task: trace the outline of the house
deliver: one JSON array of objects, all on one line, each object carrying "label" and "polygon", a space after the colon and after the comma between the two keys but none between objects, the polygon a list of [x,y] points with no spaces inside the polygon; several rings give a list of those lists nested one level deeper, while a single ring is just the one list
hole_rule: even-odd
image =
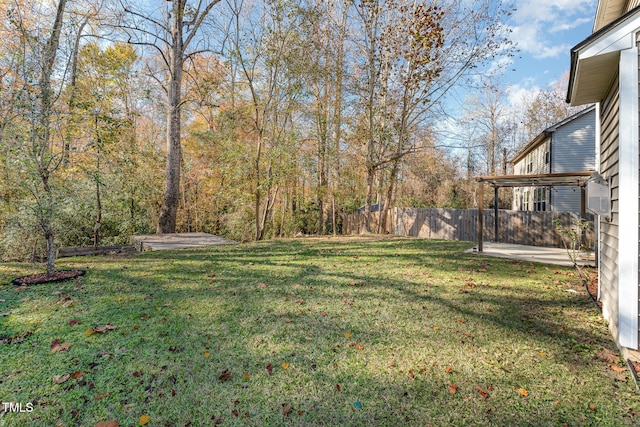
[{"label": "house", "polygon": [[639,87],[640,0],[598,0],[593,34],[571,49],[571,65],[567,101],[576,106],[597,103],[596,170],[608,185],[610,189],[610,216],[598,216],[599,234],[599,298],[603,305],[603,314],[609,323],[609,327],[619,346],[628,357],[638,357],[639,337],[640,294],[639,289],[640,222]]},{"label": "house", "polygon": [[[522,149],[512,161],[515,175],[548,174],[595,170],[596,112],[596,106],[592,105],[578,113],[546,129]],[[560,186],[562,187],[514,187],[513,209],[523,211],[537,211],[582,212],[582,201],[580,189],[576,187]]]}]

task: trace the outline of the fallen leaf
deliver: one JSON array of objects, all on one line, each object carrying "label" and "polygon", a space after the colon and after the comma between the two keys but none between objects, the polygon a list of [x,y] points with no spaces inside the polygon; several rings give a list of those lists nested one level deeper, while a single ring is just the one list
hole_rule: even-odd
[{"label": "fallen leaf", "polygon": [[206,351],[204,353],[204,358],[209,358],[210,356],[210,352]]},{"label": "fallen leaf", "polygon": [[518,388],[518,393],[523,396],[526,397],[529,395],[528,391],[526,389],[522,388],[520,388],[519,390]]},{"label": "fallen leaf", "polygon": [[93,332],[98,333],[104,333],[108,331],[117,329],[117,327],[110,324],[105,324],[107,325],[99,325],[93,328]]},{"label": "fallen leaf", "polygon": [[147,415],[141,415],[139,419],[139,426],[143,426],[149,423],[151,419],[151,417]]},{"label": "fallen leaf", "polygon": [[90,336],[90,335],[94,334],[94,330],[92,329],[87,329],[85,332],[86,336]]},{"label": "fallen leaf", "polygon": [[70,342],[61,343],[59,342],[56,343],[57,340],[52,343],[51,352],[52,353],[54,353],[64,351],[68,351],[71,344]]},{"label": "fallen leaf", "polygon": [[357,345],[355,346],[357,350],[362,350],[365,348],[361,345],[359,344],[355,344]]},{"label": "fallen leaf", "polygon": [[223,382],[226,381],[230,380],[232,376],[232,373],[227,369],[225,369],[219,376],[219,380]]},{"label": "fallen leaf", "polygon": [[287,323],[289,323],[293,321],[294,320],[290,318],[286,318],[283,320]]},{"label": "fallen leaf", "polygon": [[74,372],[69,376],[73,379],[78,379],[84,376],[84,372],[78,371],[75,372]]},{"label": "fallen leaf", "polygon": [[348,333],[344,333],[344,336],[347,338],[351,338],[352,336],[352,334],[347,332]]},{"label": "fallen leaf", "polygon": [[289,367],[290,366],[289,363],[283,362],[281,365],[283,369],[287,370]]},{"label": "fallen leaf", "polygon": [[616,366],[618,365],[608,365],[612,370],[620,374],[621,373],[623,373],[627,368]]},{"label": "fallen leaf", "polygon": [[481,387],[477,385],[476,384],[475,388],[480,394],[485,399],[489,397],[488,393]]},{"label": "fallen leaf", "polygon": [[111,394],[107,392],[103,393],[101,393],[95,396],[94,395],[94,400],[99,400],[109,396]]},{"label": "fallen leaf", "polygon": [[119,427],[119,423],[118,422],[113,420],[109,420],[109,421],[98,422],[95,426],[96,427]]},{"label": "fallen leaf", "polygon": [[269,375],[272,375],[272,370],[273,368],[271,364],[268,364],[266,367],[267,370]]},{"label": "fallen leaf", "polygon": [[434,325],[433,328],[435,330],[439,330],[439,326],[438,325]]},{"label": "fallen leaf", "polygon": [[610,363],[615,364],[619,362],[619,356],[613,351],[606,348],[598,352],[596,352],[596,355],[601,359]]},{"label": "fallen leaf", "polygon": [[452,366],[448,366],[445,370],[446,373],[451,373],[451,372],[453,368]]},{"label": "fallen leaf", "polygon": [[336,389],[337,391],[341,391],[341,387],[340,384],[336,384]]},{"label": "fallen leaf", "polygon": [[52,382],[55,384],[61,384],[67,381],[70,377],[70,375],[68,374],[64,374],[60,375],[54,375],[52,378]]},{"label": "fallen leaf", "polygon": [[325,311],[323,311],[322,313],[321,311],[321,316],[324,317],[325,317],[329,314]]},{"label": "fallen leaf", "polygon": [[288,416],[292,411],[293,409],[290,405],[282,404],[282,413],[284,417]]},{"label": "fallen leaf", "polygon": [[246,373],[244,373],[243,376],[244,379],[250,379],[250,375]]},{"label": "fallen leaf", "polygon": [[591,403],[590,402],[589,407],[593,412],[596,408],[595,404]]},{"label": "fallen leaf", "polygon": [[79,323],[79,320],[77,319],[73,319],[68,322],[68,326],[73,326]]},{"label": "fallen leaf", "polygon": [[122,297],[117,297],[116,300],[118,301],[122,301],[125,299]]},{"label": "fallen leaf", "polygon": [[457,388],[458,388],[457,384],[451,384],[448,389],[449,393],[454,394],[456,394]]}]

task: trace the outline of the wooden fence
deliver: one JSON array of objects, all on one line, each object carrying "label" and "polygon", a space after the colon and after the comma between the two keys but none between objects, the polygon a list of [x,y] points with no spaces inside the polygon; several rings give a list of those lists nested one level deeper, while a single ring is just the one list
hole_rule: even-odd
[{"label": "wooden fence", "polygon": [[[433,209],[411,208],[395,208],[389,212],[384,231],[379,228],[380,212],[372,213],[371,231],[404,236],[412,236],[433,239],[477,241],[478,209]],[[498,216],[498,242],[505,243],[552,247],[563,247],[562,236],[557,232],[553,221],[557,218],[561,219],[563,226],[569,227],[573,220],[577,220],[580,215],[570,212],[532,212],[500,210]],[[343,221],[343,234],[359,234],[364,232],[365,214],[352,214],[345,217]],[[495,242],[494,210],[483,210],[484,221],[483,236],[485,242]],[[586,233],[586,242],[593,242],[593,222]],[[589,216],[589,220],[593,221],[593,215]]]}]

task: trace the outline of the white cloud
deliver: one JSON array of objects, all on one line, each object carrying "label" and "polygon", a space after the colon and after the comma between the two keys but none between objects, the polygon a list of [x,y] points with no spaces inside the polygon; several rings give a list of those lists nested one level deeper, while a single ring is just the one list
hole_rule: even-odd
[{"label": "white cloud", "polygon": [[565,54],[570,46],[566,41],[570,31],[582,25],[592,22],[596,6],[596,0],[539,0],[535,1],[525,0],[518,0],[516,4],[517,10],[512,17],[512,39],[523,53],[532,55],[535,59],[541,59],[557,57]]}]

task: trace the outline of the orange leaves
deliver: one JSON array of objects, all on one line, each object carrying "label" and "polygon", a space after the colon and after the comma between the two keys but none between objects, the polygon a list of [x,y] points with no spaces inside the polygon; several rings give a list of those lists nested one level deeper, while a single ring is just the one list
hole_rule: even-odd
[{"label": "orange leaves", "polygon": [[519,394],[524,397],[528,397],[529,394],[527,390],[523,388],[519,388],[518,391]]},{"label": "orange leaves", "polygon": [[84,372],[80,371],[75,371],[77,372],[73,372],[70,376],[71,379],[78,379],[83,377],[84,376]]},{"label": "orange leaves", "polygon": [[322,311],[321,314],[322,317],[325,317],[329,314],[325,311]]},{"label": "orange leaves", "polygon": [[118,427],[120,426],[118,422],[114,420],[111,420],[107,421],[99,422],[94,426],[97,427]]},{"label": "orange leaves", "polygon": [[452,394],[456,394],[458,386],[457,384],[451,384],[448,388],[449,393]]},{"label": "orange leaves", "polygon": [[453,368],[450,364],[445,370],[446,371],[444,372],[448,374],[452,372]]},{"label": "orange leaves", "polygon": [[489,395],[483,388],[478,385],[476,385],[475,388],[482,397],[486,399],[490,396]]}]

